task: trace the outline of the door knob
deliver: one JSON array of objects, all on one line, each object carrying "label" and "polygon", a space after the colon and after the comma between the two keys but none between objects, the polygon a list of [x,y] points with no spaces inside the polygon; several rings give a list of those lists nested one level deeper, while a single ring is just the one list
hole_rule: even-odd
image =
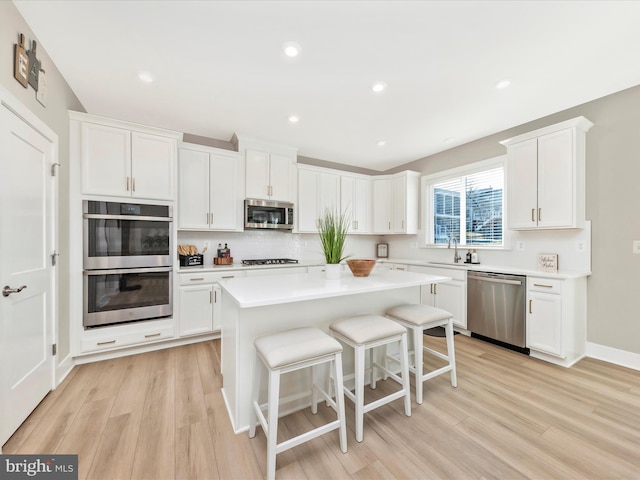
[{"label": "door knob", "polygon": [[7,298],[10,294],[14,293],[18,293],[20,292],[28,286],[24,285],[23,286],[16,288],[11,288],[8,286],[4,286],[2,291],[2,295]]}]

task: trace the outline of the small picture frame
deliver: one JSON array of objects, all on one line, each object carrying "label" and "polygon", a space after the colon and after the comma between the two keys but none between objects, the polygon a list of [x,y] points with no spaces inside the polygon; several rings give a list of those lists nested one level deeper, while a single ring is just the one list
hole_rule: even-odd
[{"label": "small picture frame", "polygon": [[388,244],[384,243],[381,243],[377,244],[377,258],[388,258]]},{"label": "small picture frame", "polygon": [[22,84],[24,88],[28,88],[29,70],[29,58],[27,53],[24,48],[24,34],[19,34],[19,43],[15,44],[14,55],[14,76],[16,80]]},{"label": "small picture frame", "polygon": [[539,254],[538,256],[537,267],[539,271],[548,272],[558,272],[558,254]]}]

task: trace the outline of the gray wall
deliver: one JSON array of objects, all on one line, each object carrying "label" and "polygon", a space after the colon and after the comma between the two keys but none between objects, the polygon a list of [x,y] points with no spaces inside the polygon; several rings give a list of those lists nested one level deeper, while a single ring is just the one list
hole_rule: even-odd
[{"label": "gray wall", "polygon": [[640,240],[640,197],[638,190],[640,175],[640,85],[618,93],[581,105],[429,157],[406,164],[385,173],[409,169],[427,173],[431,173],[503,154],[507,151],[499,142],[510,137],[582,115],[595,124],[586,135],[586,217],[592,221],[592,274],[588,279],[588,342],[640,354],[640,255],[632,254],[632,240]]},{"label": "gray wall", "polygon": [[[61,165],[59,169],[59,234],[58,251],[62,252],[59,258],[58,277],[58,361],[64,360],[70,351],[69,336],[69,270],[68,263],[69,237],[68,219],[69,203],[69,170],[68,166],[69,150],[69,125],[67,110],[85,111],[82,105],[53,63],[52,63],[43,46],[35,36],[11,1],[0,1],[0,83],[13,95],[33,112],[59,136],[59,161]],[[25,35],[25,46],[35,39],[37,43],[37,56],[46,72],[47,84],[47,93],[46,108],[36,101],[34,90],[30,87],[26,89],[14,79],[13,73],[14,57],[14,44],[18,43],[19,32]]]}]

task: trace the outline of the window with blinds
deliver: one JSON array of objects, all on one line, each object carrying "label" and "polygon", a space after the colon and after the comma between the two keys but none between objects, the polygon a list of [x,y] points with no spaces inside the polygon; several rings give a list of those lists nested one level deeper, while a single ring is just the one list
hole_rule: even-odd
[{"label": "window with blinds", "polygon": [[469,168],[469,173],[459,174],[460,170],[456,169],[456,176],[439,175],[431,181],[427,176],[424,185],[430,193],[426,210],[432,217],[427,219],[431,227],[427,243],[438,244],[448,244],[450,237],[455,237],[460,245],[473,246],[503,246],[503,215],[504,167],[502,163],[493,162],[486,169],[478,170],[477,166]]}]

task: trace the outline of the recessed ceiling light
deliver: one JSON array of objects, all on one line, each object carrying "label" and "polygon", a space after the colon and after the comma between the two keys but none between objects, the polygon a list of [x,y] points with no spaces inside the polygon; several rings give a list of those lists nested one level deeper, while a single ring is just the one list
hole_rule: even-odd
[{"label": "recessed ceiling light", "polygon": [[282,47],[284,54],[288,57],[292,58],[296,57],[300,54],[301,50],[301,49],[300,45],[295,42],[289,41],[290,42],[285,42]]},{"label": "recessed ceiling light", "polygon": [[378,93],[382,92],[383,91],[387,88],[387,84],[385,82],[379,81],[373,84],[371,88],[372,88],[373,92]]},{"label": "recessed ceiling light", "polygon": [[142,81],[146,83],[150,83],[153,82],[154,79],[150,73],[146,72],[141,72],[140,74],[139,72],[138,78]]},{"label": "recessed ceiling light", "polygon": [[385,145],[386,145],[386,141],[385,140],[381,140],[377,142],[377,146],[381,147]]},{"label": "recessed ceiling light", "polygon": [[495,88],[498,89],[503,89],[509,87],[511,83],[511,81],[507,79],[504,79],[496,83]]},{"label": "recessed ceiling light", "polygon": [[452,143],[454,140],[454,138],[452,137],[448,137],[443,140],[443,143],[448,144],[448,143]]},{"label": "recessed ceiling light", "polygon": [[295,123],[294,124],[299,122],[300,118],[296,115],[291,115],[288,117],[288,121],[291,123]]}]

